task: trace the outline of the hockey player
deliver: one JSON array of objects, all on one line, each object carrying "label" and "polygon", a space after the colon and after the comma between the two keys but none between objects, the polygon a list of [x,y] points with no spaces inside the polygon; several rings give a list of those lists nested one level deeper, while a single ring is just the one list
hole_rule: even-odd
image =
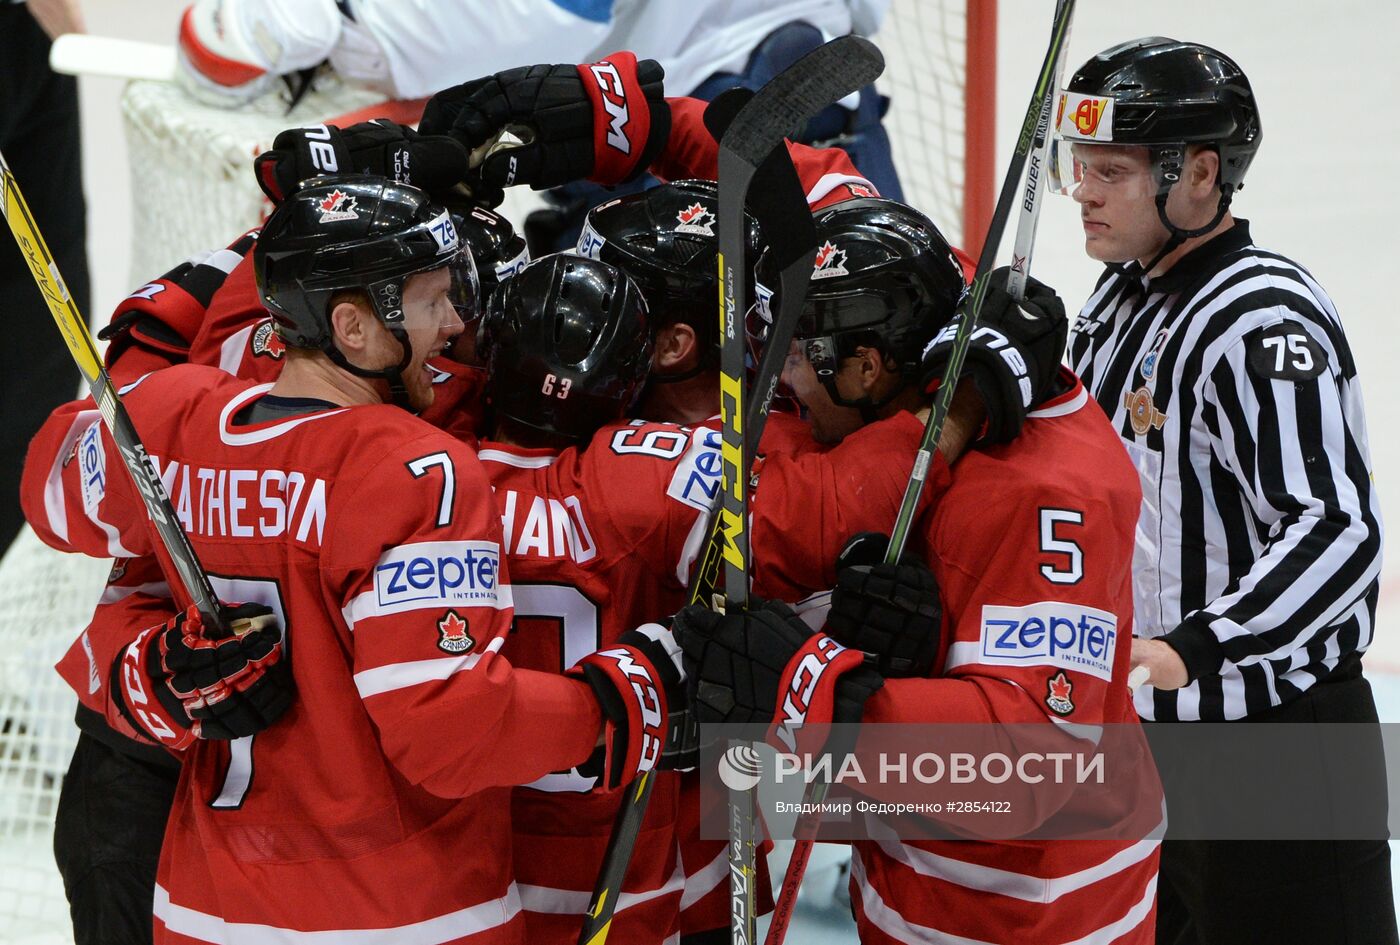
[{"label": "hockey player", "polygon": [[[320,0],[274,3],[264,0],[198,0],[182,18],[179,39],[182,81],[197,97],[231,106],[267,91],[279,78],[329,62],[340,76],[406,100],[430,95],[463,78],[465,62],[475,75],[488,75],[523,62],[547,61],[571,65],[550,66],[546,95],[551,106],[558,91],[571,95],[617,73],[590,73],[572,63],[585,63],[627,48],[652,61],[647,81],[658,86],[663,70],[671,90],[707,101],[735,85],[756,89],[803,54],[828,39],[853,33],[873,35],[884,9],[865,0],[706,0],[679,5],[626,0],[582,5],[544,0],[459,0],[422,7],[385,0],[358,0],[353,4]],[[871,87],[823,111],[799,135],[805,143],[839,140],[885,193],[900,196],[887,134],[880,122],[888,102]],[[586,210],[615,195],[577,176],[548,194],[554,208],[527,221],[532,251],[542,253],[574,245]],[[622,191],[639,190],[655,182],[645,176]]]},{"label": "hockey player", "polygon": [[[1233,217],[1230,206],[1263,139],[1258,104],[1244,71],[1229,56],[1201,44],[1150,36],[1116,45],[1091,58],[1074,73],[1062,100],[1056,142],[1083,221],[1086,253],[1108,266],[1074,326],[1070,360],[1108,416],[1137,468],[1143,493],[1134,576],[1137,609],[1132,659],[1152,674],[1134,701],[1141,717],[1158,721],[1377,722],[1376,707],[1359,658],[1372,640],[1381,563],[1382,534],[1356,366],[1333,302],[1311,274],[1291,260],[1255,244],[1246,221]],[[1158,941],[1397,942],[1387,842],[1348,835],[1335,841],[1168,840],[1163,847]],[[1324,771],[1346,770],[1383,802],[1386,789],[1378,732],[1367,771],[1357,755],[1318,761]],[[1223,783],[1194,793],[1231,795],[1249,788]],[[1230,763],[1197,755],[1204,773]]]},{"label": "hockey player", "polygon": [[[696,709],[702,722],[781,722],[783,694],[803,658],[812,655],[826,668],[814,681],[806,722],[1039,723],[1100,724],[1135,720],[1126,686],[1131,608],[1130,567],[1140,491],[1102,416],[1074,375],[1057,367],[1066,324],[1053,296],[1034,284],[1025,303],[990,290],[970,356],[972,381],[988,407],[984,435],[940,484],[938,501],[916,528],[912,549],[932,571],[914,565],[853,567],[840,573],[825,634],[816,634],[780,603],[725,616],[687,607],[674,623],[695,685],[704,693]],[[873,839],[855,842],[851,889],[862,942],[1004,941],[1151,943],[1157,841],[909,841],[872,826]],[[909,304],[908,286],[932,254],[947,252],[928,223],[900,206],[854,200],[819,216],[819,236],[841,253],[840,272],[814,281],[789,378],[822,437],[847,443],[882,424],[917,438],[912,413],[925,398],[910,372],[925,372],[937,382],[951,342],[951,308]],[[1062,611],[1095,615],[1110,642],[1089,655],[1023,648],[994,652],[985,607],[1026,619]],[[756,550],[766,498],[793,494],[792,486],[768,493],[771,462],[762,468],[754,503]],[[799,574],[801,562],[766,581],[818,589],[827,574]],[[892,521],[899,497],[867,489],[859,498]],[[875,665],[842,647],[887,654]],[[1021,359],[1002,359],[997,335],[1015,348]],[[787,535],[786,549],[807,545],[799,536]],[[919,678],[888,678],[895,669]]]},{"label": "hockey player", "polygon": [[[166,746],[185,744],[184,769],[162,855],[155,910],[157,941],[223,941],[252,924],[273,935],[318,932],[401,935],[430,923],[437,941],[522,941],[519,903],[510,868],[506,786],[584,762],[600,750],[603,783],[617,784],[654,765],[665,731],[666,687],[678,679],[661,635],[634,634],[636,644],[585,655],[572,677],[514,669],[498,655],[511,621],[510,587],[488,485],[471,450],[386,403],[426,407],[434,392],[423,362],[461,330],[452,290],[474,288],[474,278],[446,212],[415,190],[371,179],[341,178],[298,192],[271,217],[256,251],[260,284],[293,351],[272,387],[251,386],[208,367],[173,367],[128,387],[128,405],[166,477],[182,523],[223,594],[264,602],[290,636],[224,640],[202,686],[240,692],[269,677],[267,639],[292,667],[299,698],[278,725],[250,740],[215,742],[210,723],[196,717],[204,691],[183,684],[182,664],[212,650],[193,610],[140,636],[121,656],[120,692],[135,730]],[[53,417],[36,445],[41,475],[63,498],[55,507],[27,509],[47,541],[103,555],[116,546],[150,554],[153,543],[129,481],[80,476],[94,465],[62,463],[70,431],[88,432],[91,423],[70,413]],[[244,650],[250,670],[233,673]]]}]

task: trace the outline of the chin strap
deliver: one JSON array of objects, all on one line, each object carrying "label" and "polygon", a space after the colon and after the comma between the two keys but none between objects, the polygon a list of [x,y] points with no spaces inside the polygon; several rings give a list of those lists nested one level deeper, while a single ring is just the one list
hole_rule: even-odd
[{"label": "chin strap", "polygon": [[416,413],[410,402],[403,376],[412,359],[411,347],[405,331],[400,325],[384,325],[399,343],[402,353],[401,359],[396,366],[382,369],[368,369],[352,364],[329,338],[320,348],[337,366],[356,376],[369,379],[382,379],[387,381],[390,389],[390,403],[403,409]]},{"label": "chin strap", "polygon": [[1171,188],[1160,190],[1155,201],[1159,219],[1171,235],[1158,253],[1143,268],[1144,275],[1150,274],[1163,259],[1187,240],[1209,233],[1222,221],[1230,206],[1234,189],[1233,185],[1221,185],[1221,193],[1216,212],[1210,222],[1201,227],[1193,229],[1185,229],[1177,226],[1170,220],[1167,210],[1167,200]]},{"label": "chin strap", "polygon": [[872,399],[868,396],[853,400],[842,397],[837,390],[834,374],[820,379],[832,402],[837,406],[859,409],[864,424],[871,424],[879,419],[878,410],[889,403],[909,386],[909,382],[903,379],[883,397],[877,400]]}]

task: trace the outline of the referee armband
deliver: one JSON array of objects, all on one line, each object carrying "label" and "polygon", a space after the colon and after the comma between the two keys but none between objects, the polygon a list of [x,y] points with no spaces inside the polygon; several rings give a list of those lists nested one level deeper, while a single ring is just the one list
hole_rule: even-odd
[{"label": "referee armband", "polygon": [[1247,363],[1251,372],[1262,379],[1298,382],[1315,379],[1328,368],[1327,351],[1316,342],[1302,325],[1294,321],[1285,321],[1279,324],[1258,330],[1246,336]]}]

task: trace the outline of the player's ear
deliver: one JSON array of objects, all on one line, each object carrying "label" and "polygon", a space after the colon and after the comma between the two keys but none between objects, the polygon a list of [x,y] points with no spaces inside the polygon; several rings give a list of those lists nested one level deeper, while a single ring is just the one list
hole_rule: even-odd
[{"label": "player's ear", "polygon": [[329,320],[337,347],[347,353],[364,350],[369,346],[371,335],[369,321],[373,316],[365,300],[349,293],[332,299]]},{"label": "player's ear", "polygon": [[884,355],[875,347],[857,347],[856,356],[859,360],[859,379],[861,387],[863,393],[869,395],[880,385],[883,378],[890,373],[890,367],[886,364]]},{"label": "player's ear", "polygon": [[1211,147],[1193,146],[1188,152],[1186,178],[1192,190],[1197,196],[1206,197],[1211,195],[1219,183],[1220,159],[1217,151]]},{"label": "player's ear", "polygon": [[661,327],[657,333],[653,366],[662,373],[678,373],[693,367],[699,356],[696,333],[692,326],[681,321]]}]

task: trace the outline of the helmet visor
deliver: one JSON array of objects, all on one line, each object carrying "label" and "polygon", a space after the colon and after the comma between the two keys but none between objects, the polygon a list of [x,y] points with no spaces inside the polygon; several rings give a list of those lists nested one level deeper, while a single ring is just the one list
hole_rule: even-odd
[{"label": "helmet visor", "polygon": [[430,329],[460,323],[473,326],[481,317],[480,286],[473,259],[464,248],[458,248],[436,265],[414,273],[373,283],[367,287],[380,318],[391,327],[397,325],[411,331]]}]

